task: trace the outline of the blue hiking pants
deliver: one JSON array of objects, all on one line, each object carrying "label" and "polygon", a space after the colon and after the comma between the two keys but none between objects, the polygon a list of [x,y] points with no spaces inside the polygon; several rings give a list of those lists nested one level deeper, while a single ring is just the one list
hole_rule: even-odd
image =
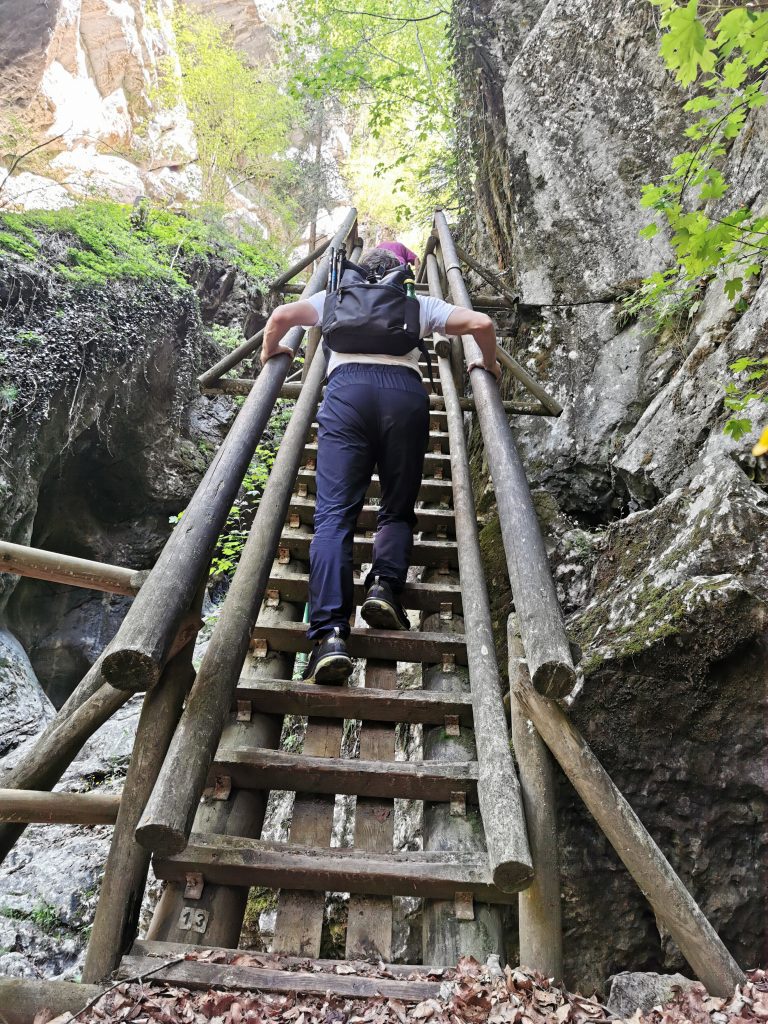
[{"label": "blue hiking pants", "polygon": [[355,527],[376,465],[381,483],[381,506],[378,513],[370,579],[377,575],[388,582],[396,594],[403,590],[411,555],[416,518],[414,508],[421,482],[429,428],[429,398],[417,374],[407,367],[356,363],[342,365],[332,372],[318,416],[317,492],[313,539],[310,548],[310,575],[309,590],[310,624],[307,636],[316,641],[338,627],[343,638],[349,634],[349,620],[353,610],[353,539]]}]

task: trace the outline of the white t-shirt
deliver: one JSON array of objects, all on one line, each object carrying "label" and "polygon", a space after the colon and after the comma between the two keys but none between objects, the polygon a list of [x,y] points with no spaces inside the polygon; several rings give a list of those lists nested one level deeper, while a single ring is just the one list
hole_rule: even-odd
[{"label": "white t-shirt", "polygon": [[[340,365],[348,363],[366,363],[407,366],[422,376],[419,360],[420,350],[415,348],[401,356],[382,354],[366,354],[329,352],[327,371],[328,375]],[[446,321],[456,307],[440,299],[427,296],[417,296],[420,308],[420,339],[435,332],[446,334]],[[313,306],[317,313],[317,319],[311,324],[301,325],[309,327],[321,324],[326,296],[325,292],[319,292],[305,300]]]}]

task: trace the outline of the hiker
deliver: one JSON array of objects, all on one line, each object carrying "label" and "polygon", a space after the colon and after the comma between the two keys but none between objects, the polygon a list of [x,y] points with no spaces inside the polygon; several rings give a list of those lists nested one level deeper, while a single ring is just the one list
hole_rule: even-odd
[{"label": "hiker", "polygon": [[384,249],[393,253],[399,260],[403,264],[410,264],[417,273],[420,266],[420,261],[417,255],[400,242],[392,240],[393,241],[382,241],[377,244],[377,248]]},{"label": "hiker", "polygon": [[[292,326],[311,327],[323,322],[329,358],[325,396],[318,412],[318,442],[314,536],[310,546],[309,623],[308,636],[315,643],[303,678],[318,683],[343,683],[354,669],[345,644],[353,611],[353,535],[375,465],[380,476],[381,496],[370,572],[365,582],[365,599],[360,612],[370,627],[386,629],[410,629],[410,623],[398,597],[404,588],[412,550],[415,506],[421,482],[429,429],[429,400],[419,364],[420,339],[434,332],[451,335],[472,334],[484,357],[468,368],[480,367],[499,378],[494,324],[487,315],[429,297],[407,298],[402,280],[411,273],[392,252],[378,247],[363,254],[358,267],[346,263],[341,282],[345,297],[356,281],[382,284],[400,280],[400,293],[379,287],[367,289],[357,306],[371,295],[414,305],[417,316],[409,352],[397,355],[385,350],[394,346],[386,340],[372,344],[372,332],[352,331],[347,346],[335,341],[335,333],[327,326],[328,315],[341,308],[337,294],[318,293],[308,299],[277,307],[266,325],[260,361],[291,351],[279,343]],[[334,345],[354,349],[359,338],[360,349],[375,347],[381,351],[333,351]]]}]

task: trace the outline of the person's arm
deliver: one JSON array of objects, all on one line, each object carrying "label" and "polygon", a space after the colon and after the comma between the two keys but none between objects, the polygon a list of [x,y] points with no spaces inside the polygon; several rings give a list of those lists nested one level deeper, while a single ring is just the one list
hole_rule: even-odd
[{"label": "person's arm", "polygon": [[287,303],[276,308],[268,319],[265,329],[260,358],[263,366],[270,358],[284,354],[294,355],[293,350],[279,344],[290,329],[297,326],[310,327],[314,326],[318,323],[319,317],[318,311],[310,301],[299,301],[292,303]]},{"label": "person's arm", "polygon": [[446,334],[453,335],[471,334],[481,350],[482,359],[474,361],[467,367],[469,371],[477,368],[481,368],[491,373],[497,381],[501,375],[501,368],[496,358],[496,335],[494,323],[489,316],[481,312],[460,307],[454,307],[446,322]]}]

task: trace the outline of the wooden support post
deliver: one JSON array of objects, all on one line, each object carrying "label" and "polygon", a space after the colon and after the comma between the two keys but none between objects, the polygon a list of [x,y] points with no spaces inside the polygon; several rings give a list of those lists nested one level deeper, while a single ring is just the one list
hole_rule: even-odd
[{"label": "wooden support post", "polygon": [[456,253],[463,262],[477,273],[484,280],[498,291],[506,299],[509,306],[513,306],[517,304],[519,297],[509,290],[501,278],[496,274],[484,267],[466,253],[460,246],[455,245]]},{"label": "wooden support post", "polygon": [[424,257],[421,262],[419,270],[416,279],[417,283],[422,283],[426,278],[427,269],[426,264],[428,256],[433,253],[437,244],[437,237],[435,232],[433,231],[428,238],[426,244]]},{"label": "wooden support post", "polygon": [[477,520],[461,413],[448,359],[438,350],[438,366],[445,399],[450,448],[451,476],[468,660],[475,731],[483,738],[478,747],[478,795],[490,865],[495,885],[508,891],[517,891],[529,884],[533,873],[519,786],[511,755],[493,634],[491,612],[477,532]]},{"label": "wooden support post", "polygon": [[531,686],[527,686],[521,673],[514,696],[524,716],[532,722],[650,904],[658,920],[669,933],[701,982],[712,995],[726,997],[732,994],[734,986],[744,984],[745,976],[669,863],[596,757],[583,737],[559,705],[543,697]]},{"label": "wooden support post", "polygon": [[[268,421],[292,359],[288,354],[274,357],[265,365],[184,514],[168,541],[105,654],[102,669],[106,680],[117,688],[138,691],[155,684],[183,614],[190,605],[202,573],[208,562],[256,446]],[[306,289],[309,296],[325,285],[325,256]],[[342,244],[356,217],[356,211],[351,210],[333,240],[333,244]],[[295,353],[303,336],[302,328],[294,328],[281,343]]]},{"label": "wooden support post", "polygon": [[[103,986],[84,985],[72,982],[22,978],[0,978],[0,1023],[5,1024],[28,1024],[39,1019],[51,1020],[54,1015],[57,1019],[64,1014],[77,1014],[92,1001],[96,1000],[104,990]],[[46,1017],[37,1017],[43,1011],[47,1011]],[[71,1020],[75,1018],[68,1017],[64,1019]]]},{"label": "wooden support post", "polygon": [[272,281],[269,285],[269,289],[273,291],[279,291],[298,274],[309,266],[322,256],[331,243],[330,238],[319,245],[295,263],[281,275]]},{"label": "wooden support post", "polygon": [[544,388],[501,346],[497,344],[497,357],[501,364],[508,369],[517,380],[532,394],[538,399],[551,415],[558,416],[562,413],[562,406],[546,392]]},{"label": "wooden support post", "polygon": [[0,789],[0,822],[14,823],[78,824],[82,825],[113,824],[117,817],[120,801],[120,794],[79,793],[36,791],[12,789]]},{"label": "wooden support post", "polygon": [[281,533],[308,432],[316,412],[325,371],[325,360],[319,354],[313,363],[281,444],[241,558],[179,725],[137,831],[137,837],[145,848],[163,853],[178,853],[187,843],[196,807],[206,783],[206,778],[248,648],[251,633],[266,586],[273,557]]},{"label": "wooden support post", "polygon": [[519,895],[519,963],[558,981],[563,979],[563,949],[556,802],[552,756],[536,731],[522,712],[515,695],[531,688],[516,617],[513,613],[508,619],[509,676],[511,699],[511,733],[518,769],[535,876],[531,885]]},{"label": "wooden support post", "polygon": [[7,542],[0,540],[0,572],[7,573],[106,592],[134,596],[140,587],[146,573],[107,564]]},{"label": "wooden support post", "polygon": [[[134,832],[160,768],[179,718],[185,697],[194,678],[192,659],[195,641],[191,642],[170,661],[162,674],[161,685],[146,693],[123,791],[123,797],[112,839],[82,975],[85,982],[99,982],[107,979],[116,968],[135,936],[149,865],[149,854],[135,841]],[[203,587],[195,603],[197,611],[202,608]]]},{"label": "wooden support post", "polygon": [[[533,684],[543,694],[559,698],[569,692],[575,683],[575,671],[547,555],[523,466],[517,452],[495,380],[484,370],[475,368],[470,376],[489,467],[494,484],[508,569]],[[457,304],[470,308],[466,289],[448,225],[440,210],[435,217],[454,299]],[[462,337],[467,364],[482,356],[471,334]]]},{"label": "wooden support post", "polygon": [[[0,782],[4,787],[22,790],[39,789],[51,789],[60,779],[90,736],[130,699],[131,694],[127,691],[117,690],[104,682],[101,671],[102,655],[94,664],[28,753],[23,756],[13,768],[0,775]],[[184,620],[171,650],[172,657],[195,636],[201,623],[199,617],[191,612]],[[0,824],[0,864],[26,828],[24,824]]]}]

